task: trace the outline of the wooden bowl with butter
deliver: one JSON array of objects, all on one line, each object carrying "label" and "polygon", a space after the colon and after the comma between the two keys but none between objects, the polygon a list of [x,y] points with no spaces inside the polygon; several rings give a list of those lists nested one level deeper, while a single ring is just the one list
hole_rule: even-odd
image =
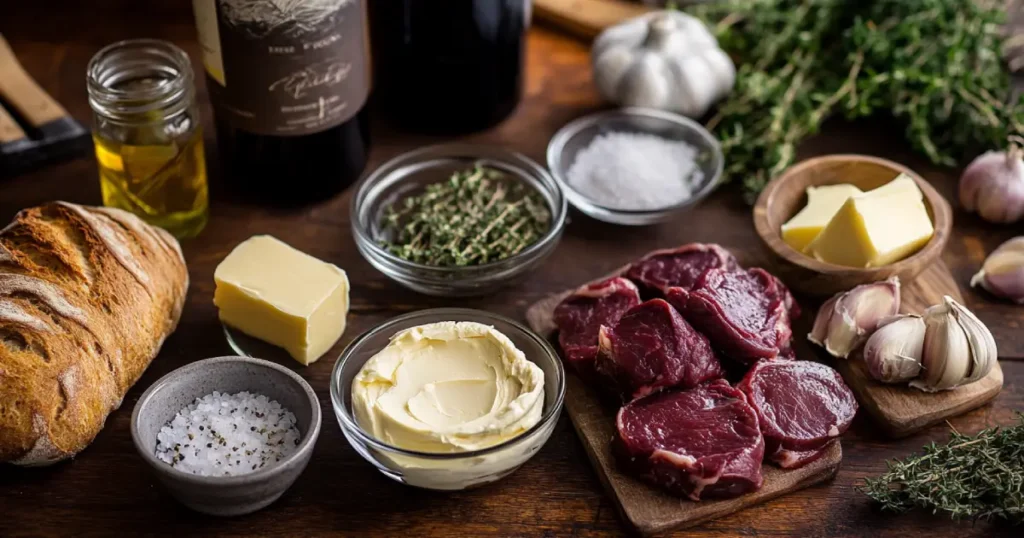
[{"label": "wooden bowl with butter", "polygon": [[[753,211],[754,224],[758,234],[773,257],[771,270],[781,277],[787,285],[797,291],[813,296],[828,296],[851,288],[857,285],[897,276],[904,282],[908,282],[939,258],[951,233],[952,223],[952,210],[950,204],[921,176],[903,165],[884,159],[862,155],[842,154],[813,158],[794,165],[768,184],[759,197]],[[934,229],[930,239],[916,251],[899,260],[880,266],[858,267],[828,263],[796,249],[784,240],[781,227],[808,204],[808,187],[850,184],[864,192],[886,185],[902,173],[914,181],[923,195],[922,202]],[[846,249],[847,245],[835,245],[835,249]]]}]

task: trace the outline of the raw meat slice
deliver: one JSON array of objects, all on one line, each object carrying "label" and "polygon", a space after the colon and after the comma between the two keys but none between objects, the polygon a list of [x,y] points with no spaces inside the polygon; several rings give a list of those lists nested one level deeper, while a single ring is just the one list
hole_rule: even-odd
[{"label": "raw meat slice", "polygon": [[774,463],[778,466],[784,469],[793,469],[802,467],[818,459],[835,444],[839,442],[838,439],[826,443],[821,449],[803,450],[790,450],[780,447],[773,453],[766,453],[766,458]]},{"label": "raw meat slice", "polygon": [[656,250],[630,266],[625,276],[651,290],[663,293],[670,287],[678,287],[688,290],[706,269],[718,267],[731,271],[739,270],[739,265],[735,257],[727,250],[716,244],[693,243],[670,249]]},{"label": "raw meat slice", "polygon": [[858,407],[852,392],[834,369],[816,362],[787,360],[766,360],[754,365],[737,387],[742,391],[757,412],[769,459],[785,468],[800,466],[816,458],[825,446],[846,431],[853,419]]},{"label": "raw meat slice", "polygon": [[762,269],[754,268],[744,271],[729,271],[719,268],[713,268],[703,272],[690,291],[679,288],[669,288],[665,298],[681,312],[684,318],[707,336],[716,350],[733,359],[748,364],[760,359],[777,357],[789,348],[792,332],[785,297],[776,278]]},{"label": "raw meat slice", "polygon": [[764,454],[764,441],[758,426],[757,415],[742,393],[720,379],[689,390],[667,390],[637,399],[622,407],[616,417],[617,433],[614,446],[624,467],[671,492],[694,500],[735,497],[760,488],[762,483],[761,464]]},{"label": "raw meat slice", "polygon": [[553,319],[559,330],[559,340],[566,362],[582,375],[589,376],[593,374],[593,363],[598,351],[598,335],[601,325],[613,325],[626,311],[640,303],[639,289],[630,280],[620,277],[614,277],[603,281],[586,285],[578,289],[563,300],[554,310]]},{"label": "raw meat slice", "polygon": [[691,388],[705,381],[723,376],[724,372],[706,337],[694,330],[671,305],[661,299],[653,299],[632,308],[613,326],[602,326],[599,335],[599,350],[595,365],[596,372],[605,377],[606,381],[619,392],[633,398],[643,396],[657,390],[670,387]]},{"label": "raw meat slice", "polygon": [[782,299],[788,314],[790,323],[795,319],[799,317],[802,311],[792,294],[782,281],[773,275],[773,277],[776,282],[776,289],[779,295]]}]

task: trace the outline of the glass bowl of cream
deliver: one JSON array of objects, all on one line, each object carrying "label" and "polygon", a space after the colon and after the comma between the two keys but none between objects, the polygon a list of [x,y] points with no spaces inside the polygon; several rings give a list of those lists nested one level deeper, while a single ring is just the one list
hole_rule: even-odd
[{"label": "glass bowl of cream", "polygon": [[330,387],[333,408],[346,439],[360,455],[388,477],[408,485],[437,490],[459,490],[490,483],[509,475],[539,451],[552,433],[562,408],[565,392],[565,372],[556,352],[548,342],[516,321],[488,312],[453,307],[419,311],[399,316],[363,334],[348,345],[334,366]]}]

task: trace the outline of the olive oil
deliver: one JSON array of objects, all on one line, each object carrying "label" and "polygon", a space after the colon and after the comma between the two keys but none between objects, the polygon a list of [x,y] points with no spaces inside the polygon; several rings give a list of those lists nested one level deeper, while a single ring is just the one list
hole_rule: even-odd
[{"label": "olive oil", "polygon": [[100,182],[104,205],[130,211],[150,223],[166,229],[178,238],[195,236],[204,228],[208,217],[208,195],[206,171],[201,128],[195,128],[182,140],[172,140],[165,144],[134,145],[121,143],[94,136],[96,154],[100,171]]},{"label": "olive oil", "polygon": [[93,110],[93,135],[104,205],[129,211],[151,224],[164,228],[179,238],[195,236],[204,228],[208,218],[208,194],[202,130],[200,126],[191,65],[188,57],[181,49],[165,41],[143,39],[118,42],[102,49],[90,62],[87,79],[90,104]]}]

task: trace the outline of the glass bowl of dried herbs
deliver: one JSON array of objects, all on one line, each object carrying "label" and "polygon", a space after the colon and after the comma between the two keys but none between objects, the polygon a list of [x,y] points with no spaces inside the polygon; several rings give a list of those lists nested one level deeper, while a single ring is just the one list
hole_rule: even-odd
[{"label": "glass bowl of dried herbs", "polygon": [[392,279],[415,291],[435,296],[469,296],[486,294],[510,283],[533,269],[555,249],[566,223],[567,203],[558,184],[543,167],[523,155],[499,148],[467,144],[443,144],[419,149],[401,155],[383,164],[361,182],[352,202],[352,227],[357,246],[364,257],[376,268]]}]

